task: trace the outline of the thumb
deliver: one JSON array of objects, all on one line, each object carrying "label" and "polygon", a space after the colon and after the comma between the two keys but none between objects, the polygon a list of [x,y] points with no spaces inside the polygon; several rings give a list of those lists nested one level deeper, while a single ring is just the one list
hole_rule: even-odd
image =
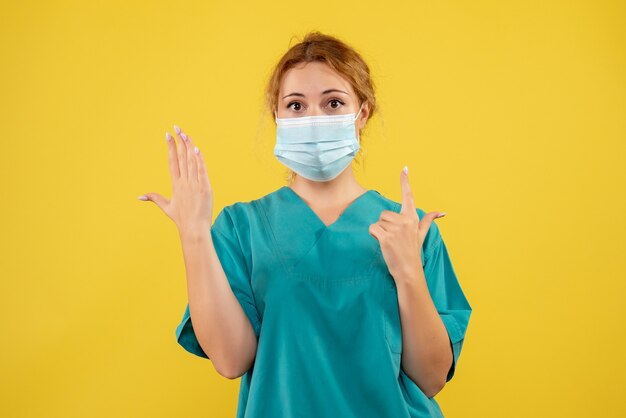
[{"label": "thumb", "polygon": [[430,212],[423,216],[419,223],[420,239],[422,243],[425,238],[434,219],[445,216],[445,212],[440,212],[434,211],[436,212]]},{"label": "thumb", "polygon": [[157,193],[147,193],[138,197],[139,200],[149,201],[153,201],[159,208],[165,212],[165,206],[169,205],[169,200],[167,199],[163,196]]}]

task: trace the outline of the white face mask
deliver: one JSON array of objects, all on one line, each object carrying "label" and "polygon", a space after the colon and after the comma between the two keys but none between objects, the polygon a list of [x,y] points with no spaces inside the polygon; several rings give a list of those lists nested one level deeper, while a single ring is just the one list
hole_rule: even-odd
[{"label": "white face mask", "polygon": [[356,135],[355,122],[361,112],[363,105],[357,114],[308,116],[293,118],[278,118],[275,111],[277,127],[277,141],[273,153],[280,162],[303,177],[315,181],[330,181],[336,177],[351,163],[360,147],[359,141]]}]

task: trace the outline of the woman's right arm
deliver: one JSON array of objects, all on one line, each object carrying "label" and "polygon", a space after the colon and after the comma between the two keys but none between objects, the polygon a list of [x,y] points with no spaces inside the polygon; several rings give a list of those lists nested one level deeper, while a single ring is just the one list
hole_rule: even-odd
[{"label": "woman's right arm", "polygon": [[169,167],[172,179],[172,197],[170,201],[158,193],[147,193],[139,199],[153,201],[177,226],[181,240],[186,271],[189,312],[195,335],[203,351],[212,361],[217,372],[226,377],[232,379],[240,376],[251,367],[256,355],[257,343],[256,336],[250,322],[233,292],[216,252],[211,234],[213,203],[213,191],[209,180],[203,155],[188,136],[175,126],[180,145],[167,133]]},{"label": "woman's right arm", "polygon": [[213,362],[218,373],[230,379],[238,378],[249,369],[256,355],[257,341],[253,328],[231,288],[215,250],[209,230],[197,228],[194,232],[180,233],[186,271],[189,309],[194,331],[202,349]]}]

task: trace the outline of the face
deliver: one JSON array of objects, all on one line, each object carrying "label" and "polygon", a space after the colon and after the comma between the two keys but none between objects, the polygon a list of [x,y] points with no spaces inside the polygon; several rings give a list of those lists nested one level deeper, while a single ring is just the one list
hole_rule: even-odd
[{"label": "face", "polygon": [[[283,77],[279,91],[277,115],[278,118],[294,118],[306,116],[335,115],[355,113],[359,112],[359,104],[358,99],[349,82],[343,78],[325,63],[314,60],[314,62],[302,63],[288,70]],[[369,106],[365,103],[355,123],[357,136],[359,131],[364,127],[369,115]]]}]

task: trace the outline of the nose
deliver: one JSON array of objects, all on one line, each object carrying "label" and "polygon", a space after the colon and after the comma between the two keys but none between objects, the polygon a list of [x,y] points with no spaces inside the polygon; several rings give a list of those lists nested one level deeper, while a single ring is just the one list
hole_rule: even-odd
[{"label": "nose", "polygon": [[307,112],[307,116],[318,116],[325,115],[325,114],[322,109],[321,109],[317,106],[313,106],[310,110],[310,112]]}]

